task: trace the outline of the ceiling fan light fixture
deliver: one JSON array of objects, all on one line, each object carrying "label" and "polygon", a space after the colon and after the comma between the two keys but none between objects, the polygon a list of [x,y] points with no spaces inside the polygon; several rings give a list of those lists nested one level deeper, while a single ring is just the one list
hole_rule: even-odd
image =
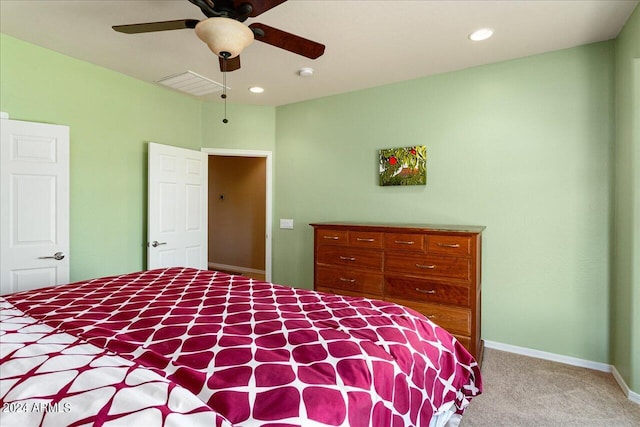
[{"label": "ceiling fan light fixture", "polygon": [[228,59],[236,57],[241,53],[243,49],[250,45],[254,39],[254,34],[247,26],[240,22],[233,19],[222,17],[214,17],[200,21],[195,28],[195,32],[200,39],[207,44],[210,49],[216,56]]}]

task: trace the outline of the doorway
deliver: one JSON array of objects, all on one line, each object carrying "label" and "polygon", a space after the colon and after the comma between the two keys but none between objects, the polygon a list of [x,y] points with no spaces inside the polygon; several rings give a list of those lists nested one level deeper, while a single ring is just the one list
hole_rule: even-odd
[{"label": "doorway", "polygon": [[208,156],[208,262],[209,268],[235,274],[239,274],[261,280],[271,281],[271,152],[247,150],[219,149],[206,149],[202,149]]}]

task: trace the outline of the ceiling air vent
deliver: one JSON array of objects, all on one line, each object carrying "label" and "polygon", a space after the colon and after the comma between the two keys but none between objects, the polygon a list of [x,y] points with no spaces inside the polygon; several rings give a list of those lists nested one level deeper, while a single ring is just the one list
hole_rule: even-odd
[{"label": "ceiling air vent", "polygon": [[[157,83],[194,96],[200,96],[215,92],[222,91],[223,85],[191,71],[190,71],[165,77],[157,81]],[[227,87],[227,91],[231,88]]]}]

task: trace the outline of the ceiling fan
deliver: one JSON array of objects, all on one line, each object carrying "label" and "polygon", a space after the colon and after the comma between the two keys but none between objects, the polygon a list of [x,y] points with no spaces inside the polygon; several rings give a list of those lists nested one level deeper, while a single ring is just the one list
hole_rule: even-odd
[{"label": "ceiling fan", "polygon": [[248,26],[242,23],[248,18],[257,16],[285,2],[287,0],[188,0],[193,4],[199,7],[207,18],[203,20],[188,19],[112,26],[114,30],[122,33],[131,34],[191,28],[195,30],[199,38],[206,43],[209,47],[219,58],[220,68],[223,72],[236,70],[240,68],[240,59],[239,55],[254,39],[306,57],[311,59],[315,59],[322,55],[325,49],[324,45],[290,33],[259,23],[253,23]]}]

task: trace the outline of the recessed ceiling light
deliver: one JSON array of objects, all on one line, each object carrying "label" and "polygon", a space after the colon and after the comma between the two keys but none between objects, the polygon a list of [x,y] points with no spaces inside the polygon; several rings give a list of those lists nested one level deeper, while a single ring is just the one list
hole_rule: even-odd
[{"label": "recessed ceiling light", "polygon": [[250,87],[249,90],[250,92],[258,94],[258,93],[262,93],[264,92],[264,88],[256,86],[252,87]]},{"label": "recessed ceiling light", "polygon": [[494,31],[492,29],[488,28],[483,28],[478,30],[477,30],[472,33],[468,36],[469,39],[473,41],[480,41],[485,40],[489,38],[493,35]]},{"label": "recessed ceiling light", "polygon": [[304,67],[298,70],[298,74],[302,77],[310,77],[313,75],[314,71],[314,69],[309,67]]}]

